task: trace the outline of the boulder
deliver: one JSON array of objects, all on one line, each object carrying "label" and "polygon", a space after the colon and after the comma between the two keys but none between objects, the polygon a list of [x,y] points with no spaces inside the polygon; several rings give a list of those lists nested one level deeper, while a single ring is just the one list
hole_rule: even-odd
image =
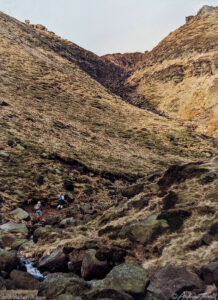
[{"label": "boulder", "polygon": [[68,268],[67,267],[67,257],[65,253],[64,253],[60,250],[55,250],[55,251],[50,254],[50,255],[42,257],[39,261],[38,264],[38,269],[42,271],[57,272],[67,272]]},{"label": "boulder", "polygon": [[[138,299],[138,297],[145,296],[147,286],[149,282],[148,272],[139,265],[135,263],[126,263],[113,268],[110,273],[106,277],[106,278],[102,280],[95,283],[92,290],[88,295],[93,295],[97,296],[101,295],[101,297],[92,299],[96,299],[102,298],[117,299]],[[113,294],[117,296],[117,298],[114,297]]]},{"label": "boulder", "polygon": [[152,278],[147,290],[146,300],[157,299],[171,300],[173,298],[177,299],[185,291],[190,291],[195,290],[204,291],[205,285],[196,274],[188,271],[183,267],[179,267],[173,266],[169,264],[157,272]]},{"label": "boulder", "polygon": [[53,232],[52,228],[48,225],[44,227],[40,227],[35,230],[33,234],[33,240],[35,243],[39,240],[41,240],[45,239]]},{"label": "boulder", "polygon": [[12,234],[5,232],[1,233],[0,231],[0,248],[2,248],[11,247],[11,246],[16,239],[17,238],[12,235]]},{"label": "boulder", "polygon": [[215,283],[218,285],[218,259],[216,259],[216,260],[210,263],[206,266],[202,268],[202,276],[204,280],[204,282],[208,285]]},{"label": "boulder", "polygon": [[121,192],[123,196],[129,198],[133,197],[138,194],[142,192],[143,192],[144,188],[144,184],[135,184],[133,185],[132,185],[125,187],[121,189]]},{"label": "boulder", "polygon": [[0,250],[0,269],[1,271],[5,271],[9,273],[10,272],[14,269],[19,265],[19,261],[17,255],[17,251],[8,251],[1,249]]},{"label": "boulder", "polygon": [[28,213],[24,210],[20,208],[18,208],[14,210],[11,212],[11,215],[15,217],[17,219],[21,221],[22,220],[29,220],[30,218]]},{"label": "boulder", "polygon": [[166,220],[169,225],[171,230],[174,231],[178,230],[183,224],[184,220],[191,216],[191,212],[187,210],[179,209],[170,209],[172,210],[163,211],[159,214],[157,219],[159,220],[163,219]]},{"label": "boulder", "polygon": [[40,285],[38,296],[43,296],[48,298],[46,299],[57,299],[57,296],[65,294],[67,294],[71,295],[75,297],[77,296],[81,296],[90,289],[90,286],[82,279],[76,276],[77,275],[67,274],[66,275],[59,273],[55,273],[53,274],[49,274],[46,278]]},{"label": "boulder", "polygon": [[87,253],[84,250],[76,249],[69,254],[69,258],[68,267],[69,271],[74,273],[78,275],[81,275],[81,271],[82,263],[84,256]]},{"label": "boulder", "polygon": [[62,218],[58,215],[46,215],[48,216],[44,216],[43,220],[43,224],[48,225],[55,225],[59,224],[59,223],[61,219]]},{"label": "boulder", "polygon": [[6,223],[0,226],[0,229],[3,231],[12,233],[16,233],[26,237],[28,234],[28,230],[25,224],[20,224],[9,222],[7,223]]},{"label": "boulder", "polygon": [[128,208],[129,209],[134,208],[138,209],[142,209],[149,204],[149,200],[148,196],[144,195],[138,199],[132,198],[134,199],[129,200],[127,204]]},{"label": "boulder", "polygon": [[103,261],[98,260],[96,257],[96,250],[94,249],[89,249],[91,250],[87,250],[84,256],[82,261],[81,272],[82,277],[87,280],[94,279],[99,279],[104,278],[106,274],[110,271],[110,265],[109,265],[107,260]]},{"label": "boulder", "polygon": [[33,290],[38,290],[39,288],[39,281],[29,274],[29,273],[21,271],[15,270],[14,270],[10,273],[10,277],[13,282],[13,286],[14,285],[16,289]]},{"label": "boulder", "polygon": [[144,245],[162,233],[167,229],[169,228],[169,226],[165,220],[159,220],[157,219],[157,215],[152,215],[144,220],[136,223],[134,223],[124,226],[120,232],[119,235],[120,238],[129,238],[132,242],[137,242]]},{"label": "boulder", "polygon": [[70,217],[72,218],[67,218],[63,219],[60,223],[60,227],[66,228],[67,227],[76,226],[77,222],[78,221],[74,219],[76,218]]}]

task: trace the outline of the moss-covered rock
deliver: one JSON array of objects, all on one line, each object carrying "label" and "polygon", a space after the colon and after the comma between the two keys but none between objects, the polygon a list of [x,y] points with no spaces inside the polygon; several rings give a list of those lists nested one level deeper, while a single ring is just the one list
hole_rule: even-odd
[{"label": "moss-covered rock", "polygon": [[129,238],[132,242],[137,242],[144,245],[149,242],[150,242],[156,237],[162,233],[167,229],[169,228],[169,226],[166,220],[156,218],[159,216],[155,215],[152,215],[143,221],[132,223],[123,227],[119,234],[120,239],[121,238]]},{"label": "moss-covered rock", "polygon": [[75,297],[77,296],[81,296],[90,289],[90,286],[82,279],[76,276],[77,275],[67,274],[65,275],[61,273],[53,273],[55,274],[48,275],[45,280],[41,283],[38,295],[41,296],[47,297],[47,299],[56,299],[56,297],[62,294],[67,294],[71,295]]},{"label": "moss-covered rock", "polygon": [[88,300],[91,295],[93,297],[99,295],[94,299],[99,299],[101,294],[101,298],[117,299],[110,295],[117,294],[118,299],[136,299],[139,297],[145,296],[146,292],[146,288],[149,282],[148,272],[136,263],[126,263],[113,268],[111,271],[106,277],[106,278],[102,280],[95,283],[92,290],[88,295]]},{"label": "moss-covered rock", "polygon": [[53,231],[53,228],[52,230],[51,226],[48,225],[44,227],[40,227],[35,230],[33,234],[33,240],[35,243],[39,240],[43,240],[47,238]]}]

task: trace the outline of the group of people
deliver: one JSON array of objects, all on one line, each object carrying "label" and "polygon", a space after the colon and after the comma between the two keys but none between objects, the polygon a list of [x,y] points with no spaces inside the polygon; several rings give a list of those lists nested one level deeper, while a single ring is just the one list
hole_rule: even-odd
[{"label": "group of people", "polygon": [[[42,217],[42,213],[43,209],[42,205],[40,201],[39,200],[35,206],[34,206],[36,217],[36,221],[39,221]],[[58,199],[58,204],[57,209],[61,210],[62,208],[63,210],[64,204],[64,193],[62,193]]]}]

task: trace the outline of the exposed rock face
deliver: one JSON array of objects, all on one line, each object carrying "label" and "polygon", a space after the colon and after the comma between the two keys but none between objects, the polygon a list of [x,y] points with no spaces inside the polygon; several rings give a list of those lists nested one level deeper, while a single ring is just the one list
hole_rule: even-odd
[{"label": "exposed rock face", "polygon": [[144,55],[144,53],[136,52],[134,53],[126,53],[122,54],[120,53],[112,54],[108,54],[101,57],[106,60],[107,60],[120,67],[130,72],[135,70],[137,68],[137,64],[143,59]]}]

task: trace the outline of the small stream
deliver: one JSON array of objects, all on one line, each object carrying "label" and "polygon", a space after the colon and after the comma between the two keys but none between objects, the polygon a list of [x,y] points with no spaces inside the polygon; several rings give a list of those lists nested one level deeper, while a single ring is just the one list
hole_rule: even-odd
[{"label": "small stream", "polygon": [[25,265],[26,269],[27,272],[38,280],[41,281],[43,281],[45,278],[35,266],[34,268],[34,263],[31,261],[26,259],[22,259],[22,263]]}]

